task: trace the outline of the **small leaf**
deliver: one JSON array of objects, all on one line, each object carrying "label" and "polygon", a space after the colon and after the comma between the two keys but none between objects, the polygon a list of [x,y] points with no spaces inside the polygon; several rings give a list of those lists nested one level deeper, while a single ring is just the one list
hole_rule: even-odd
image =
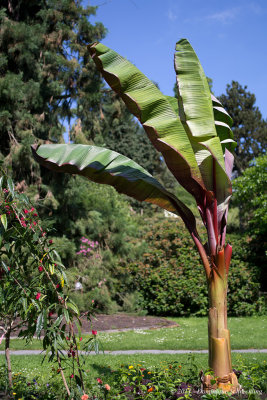
[{"label": "small leaf", "polygon": [[71,322],[70,321],[69,314],[68,310],[64,309],[64,315],[67,323]]},{"label": "small leaf", "polygon": [[4,261],[2,259],[2,265],[6,273],[10,272],[8,270],[8,268]]},{"label": "small leaf", "polygon": [[7,184],[10,191],[13,197],[14,197],[15,193],[14,192],[14,184],[11,178],[8,178],[7,180]]},{"label": "small leaf", "polygon": [[62,323],[63,315],[61,315],[61,316],[57,318],[53,325],[56,326],[60,325],[61,321]]},{"label": "small leaf", "polygon": [[38,317],[36,327],[36,333],[37,337],[39,337],[43,326],[43,314],[40,314]]},{"label": "small leaf", "polygon": [[0,190],[2,190],[3,182],[4,182],[4,178],[2,175],[0,178]]},{"label": "small leaf", "polygon": [[25,297],[21,299],[22,305],[25,312],[26,314],[27,312],[27,300]]},{"label": "small leaf", "polygon": [[73,310],[77,315],[79,315],[79,311],[77,307],[74,303],[69,303],[71,302],[67,303],[67,306]]},{"label": "small leaf", "polygon": [[55,269],[54,264],[49,264],[49,270],[51,275],[53,275],[55,271]]},{"label": "small leaf", "polygon": [[1,221],[5,230],[7,230],[7,219],[6,214],[2,214],[1,217]]}]

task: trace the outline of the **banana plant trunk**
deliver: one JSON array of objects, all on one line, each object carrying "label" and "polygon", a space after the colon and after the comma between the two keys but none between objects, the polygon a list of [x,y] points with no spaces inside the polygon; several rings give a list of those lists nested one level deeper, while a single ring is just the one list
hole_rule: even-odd
[{"label": "banana plant trunk", "polygon": [[227,245],[218,251],[216,255],[209,258],[210,264],[209,274],[207,276],[209,301],[208,324],[209,354],[209,367],[213,374],[208,374],[202,377],[203,387],[204,391],[209,392],[213,390],[219,389],[225,392],[230,392],[234,393],[238,390],[239,386],[237,378],[232,369],[231,357],[230,334],[227,325],[227,298],[228,276],[229,267],[231,255],[231,246]]}]

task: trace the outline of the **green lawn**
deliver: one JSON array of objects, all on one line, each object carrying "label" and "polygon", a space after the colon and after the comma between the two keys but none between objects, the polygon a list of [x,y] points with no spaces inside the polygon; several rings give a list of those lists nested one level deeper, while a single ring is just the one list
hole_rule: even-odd
[{"label": "green lawn", "polygon": [[[110,374],[110,370],[115,370],[122,365],[132,365],[141,364],[143,367],[148,368],[161,364],[168,367],[169,364],[175,361],[179,362],[183,368],[187,368],[190,361],[190,357],[188,354],[176,355],[154,355],[150,354],[128,355],[103,355],[91,355],[86,358],[86,369],[88,373],[92,378],[104,375]],[[52,365],[46,361],[41,365],[42,358],[40,355],[30,356],[14,356],[11,357],[12,365],[12,370],[16,373],[21,373],[29,379],[38,379],[39,376],[43,381],[48,380],[52,377]],[[241,355],[233,354],[233,367],[238,369],[241,359],[244,363],[248,362],[252,362],[256,364],[260,364],[267,360],[267,354],[250,354],[246,353]],[[194,354],[192,360],[199,370],[204,369],[208,367],[208,354]],[[0,365],[4,363],[4,356],[0,356]]]},{"label": "green lawn", "polygon": [[[99,332],[99,337],[105,350],[135,350],[133,349],[148,350],[153,349],[166,350],[170,349],[177,350],[199,350],[208,348],[207,322],[207,318],[201,318],[191,317],[189,318],[170,318],[179,324],[179,327],[147,330],[140,330],[112,333],[103,333]],[[229,327],[231,334],[231,345],[232,349],[243,349],[252,348],[259,349],[266,348],[267,316],[257,317],[229,318]],[[42,349],[42,343],[35,339],[32,344],[26,346],[25,342],[20,339],[13,339],[11,345],[11,349]],[[0,347],[2,351],[4,348],[4,341]]]}]

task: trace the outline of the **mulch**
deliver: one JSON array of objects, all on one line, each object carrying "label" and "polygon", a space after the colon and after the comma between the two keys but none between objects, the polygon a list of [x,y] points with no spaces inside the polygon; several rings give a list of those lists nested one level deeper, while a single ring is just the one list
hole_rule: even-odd
[{"label": "mulch", "polygon": [[86,316],[81,316],[82,324],[82,331],[91,333],[92,329],[99,331],[104,331],[108,332],[138,329],[156,329],[168,327],[174,327],[179,325],[174,322],[161,317],[145,316],[140,316],[122,313],[112,314],[114,315],[99,314],[91,318],[91,322],[87,320]]},{"label": "mulch", "polygon": [[[98,314],[92,317],[88,321],[86,314],[82,314],[80,318],[82,325],[81,332],[91,334],[91,330],[96,330],[99,332],[105,332],[124,331],[136,329],[157,329],[169,327],[175,327],[180,326],[173,321],[161,317],[145,316],[141,316],[123,313],[119,313],[111,315],[102,314]],[[14,337],[18,336],[19,329],[14,329],[11,336]],[[21,321],[18,318],[15,322],[14,327]],[[74,323],[74,331],[78,332],[76,325]],[[56,315],[54,315],[52,319],[56,319]],[[26,328],[22,327],[22,331]]]}]

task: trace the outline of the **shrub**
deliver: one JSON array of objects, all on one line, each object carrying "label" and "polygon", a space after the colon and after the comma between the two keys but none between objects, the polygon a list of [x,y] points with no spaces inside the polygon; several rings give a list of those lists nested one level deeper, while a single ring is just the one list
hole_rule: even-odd
[{"label": "shrub", "polygon": [[[146,225],[152,228],[144,235],[148,247],[142,261],[126,264],[121,268],[120,273],[123,271],[126,284],[121,283],[120,292],[132,290],[139,290],[141,294],[141,305],[148,313],[156,315],[197,316],[203,316],[207,314],[208,302],[205,274],[199,256],[193,248],[193,243],[190,237],[179,220],[160,219],[156,222],[147,220]],[[234,250],[229,276],[229,288],[228,301],[229,315],[236,316],[250,315],[264,312],[264,305],[259,293],[259,286],[255,266],[248,262],[246,250],[247,246],[246,237],[232,235],[230,240]]]}]

